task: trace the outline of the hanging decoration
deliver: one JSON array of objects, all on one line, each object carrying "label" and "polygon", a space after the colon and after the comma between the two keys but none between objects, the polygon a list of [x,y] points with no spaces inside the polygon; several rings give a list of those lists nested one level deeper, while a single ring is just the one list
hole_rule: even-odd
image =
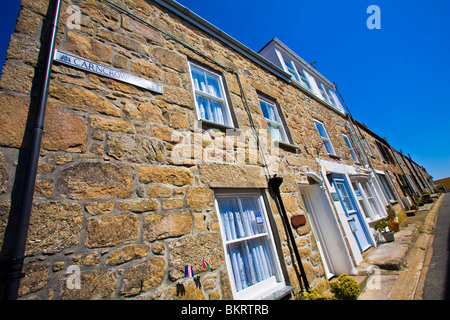
[{"label": "hanging decoration", "polygon": [[209,259],[202,259],[203,268],[206,268],[210,270],[211,268],[211,261],[210,263]]}]

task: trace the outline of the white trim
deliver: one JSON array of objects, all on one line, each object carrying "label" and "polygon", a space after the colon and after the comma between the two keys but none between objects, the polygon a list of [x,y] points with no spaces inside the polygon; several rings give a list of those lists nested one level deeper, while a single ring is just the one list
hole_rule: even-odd
[{"label": "white trim", "polygon": [[314,205],[311,200],[311,196],[307,187],[303,187],[300,191],[301,196],[305,206],[305,210],[312,223],[311,225],[314,237],[321,256],[327,279],[331,278],[335,275],[335,271],[333,267],[333,261],[328,250],[326,243],[322,244],[324,236],[320,221],[318,219],[317,214],[315,211]]},{"label": "white trim", "polygon": [[[348,223],[344,208],[339,200],[335,201],[331,198],[329,202],[333,203],[339,223],[342,228],[343,233],[342,235],[343,239],[347,239],[348,247],[350,256],[353,258],[354,268],[363,261],[363,260],[358,244],[354,235]],[[334,172],[346,175],[347,171],[355,172],[353,168],[345,165],[327,161],[316,159],[320,165],[323,176],[326,176],[327,172]],[[328,179],[323,179],[326,187],[330,193],[337,193],[337,191],[334,186],[334,185],[330,183]]]}]

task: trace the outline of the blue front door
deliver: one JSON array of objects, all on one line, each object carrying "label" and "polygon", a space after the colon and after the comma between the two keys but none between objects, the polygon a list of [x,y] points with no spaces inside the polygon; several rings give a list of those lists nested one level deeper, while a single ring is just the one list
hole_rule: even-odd
[{"label": "blue front door", "polygon": [[371,246],[370,240],[367,234],[366,228],[364,226],[361,213],[358,210],[356,203],[353,198],[347,184],[343,178],[334,178],[334,184],[336,189],[339,196],[339,199],[345,211],[346,216],[350,227],[354,235],[359,247],[360,251],[363,252]]}]

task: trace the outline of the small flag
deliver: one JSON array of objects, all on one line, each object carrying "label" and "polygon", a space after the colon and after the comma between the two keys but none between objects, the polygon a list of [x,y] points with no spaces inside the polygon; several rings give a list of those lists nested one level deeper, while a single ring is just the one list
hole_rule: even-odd
[{"label": "small flag", "polygon": [[185,277],[192,277],[194,276],[193,267],[188,265],[185,265]]},{"label": "small flag", "polygon": [[211,269],[211,264],[209,260],[210,259],[202,259],[203,267],[204,268]]}]

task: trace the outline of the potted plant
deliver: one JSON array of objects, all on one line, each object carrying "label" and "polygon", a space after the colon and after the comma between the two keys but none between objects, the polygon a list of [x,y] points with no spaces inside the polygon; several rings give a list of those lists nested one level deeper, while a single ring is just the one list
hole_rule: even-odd
[{"label": "potted plant", "polygon": [[390,231],[392,231],[396,232],[400,230],[399,226],[399,222],[396,219],[396,214],[394,209],[391,204],[386,206],[387,211],[387,215],[386,218]]},{"label": "potted plant", "polygon": [[422,202],[425,203],[432,203],[434,202],[429,193],[428,192],[424,192],[423,194],[422,192]]},{"label": "potted plant", "polygon": [[420,207],[424,205],[424,201],[422,197],[419,197],[419,196],[415,194],[414,196],[414,200],[416,204]]},{"label": "potted plant", "polygon": [[394,235],[394,231],[385,231],[387,230],[385,229],[389,227],[387,218],[384,218],[380,220],[374,225],[374,227],[381,235],[384,238],[385,242],[393,242],[395,239]]}]

